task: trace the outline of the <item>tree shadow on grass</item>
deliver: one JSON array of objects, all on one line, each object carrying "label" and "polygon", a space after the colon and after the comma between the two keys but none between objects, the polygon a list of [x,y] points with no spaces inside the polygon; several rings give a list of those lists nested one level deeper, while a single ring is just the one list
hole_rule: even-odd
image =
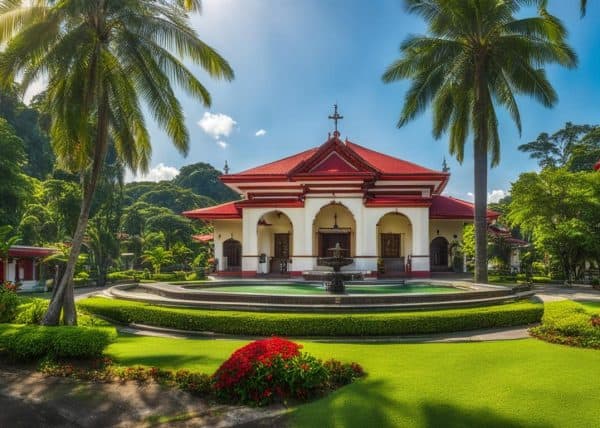
[{"label": "tree shadow on grass", "polygon": [[509,418],[503,415],[499,415],[490,408],[480,408],[474,409],[461,407],[451,404],[436,402],[427,402],[419,408],[424,417],[423,427],[433,427],[458,428],[475,427],[498,428],[547,428],[550,426],[546,423],[538,423],[534,421],[526,421],[521,419]]},{"label": "tree shadow on grass", "polygon": [[429,401],[416,405],[394,399],[394,392],[389,389],[394,388],[383,380],[371,381],[367,380],[347,386],[320,400],[296,408],[290,416],[291,425],[299,427],[309,426],[330,427],[369,427],[384,428],[401,426],[435,428],[439,427],[454,428],[484,427],[489,428],[547,428],[548,424],[514,418],[499,414],[491,408],[475,408],[449,403]]}]

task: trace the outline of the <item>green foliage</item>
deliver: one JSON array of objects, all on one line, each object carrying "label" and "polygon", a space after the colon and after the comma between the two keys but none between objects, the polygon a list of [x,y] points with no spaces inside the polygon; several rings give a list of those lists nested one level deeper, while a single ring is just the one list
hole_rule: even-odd
[{"label": "green foliage", "polygon": [[160,274],[161,267],[165,265],[173,262],[173,256],[171,252],[162,247],[156,247],[152,249],[145,251],[143,258],[144,262],[149,263],[153,268],[156,274]]},{"label": "green foliage", "polygon": [[368,336],[436,333],[531,324],[540,321],[543,311],[543,305],[527,302],[523,302],[478,308],[473,308],[431,311],[358,314],[305,314],[287,313],[283,314],[171,308],[113,299],[90,298],[78,301],[78,306],[90,313],[100,315],[119,322],[127,323],[131,322],[185,330],[210,331],[229,334],[267,336],[275,335],[288,336]]},{"label": "green foliage", "polygon": [[19,324],[40,324],[46,311],[48,307],[48,300],[35,298],[30,301],[25,303],[21,303],[18,307],[17,313],[14,319],[14,323]]},{"label": "green foliage", "polygon": [[39,99],[34,99],[30,108],[22,102],[16,87],[11,87],[0,90],[0,117],[4,118],[11,126],[14,130],[16,135],[22,140],[27,159],[23,169],[26,174],[37,179],[44,179],[51,172],[54,160],[54,153],[53,155],[47,132],[46,113],[41,111],[41,103],[38,103]]},{"label": "green foliage", "polygon": [[0,329],[0,351],[8,357],[19,361],[40,359],[47,357],[60,359],[65,358],[92,358],[100,356],[108,344],[116,337],[114,329],[106,328],[74,327],[70,326],[48,327],[33,325],[20,326],[2,325]]},{"label": "green foliage", "polygon": [[0,323],[4,323],[11,322],[15,317],[17,313],[17,309],[19,304],[19,300],[13,286],[5,282],[0,284]]},{"label": "green foliage", "polygon": [[194,164],[183,166],[180,170],[179,174],[173,179],[173,183],[185,188],[190,189],[197,195],[205,195],[219,203],[239,199],[239,195],[231,189],[223,184],[219,179],[221,173],[212,166],[205,163],[200,162]]},{"label": "green foliage", "polygon": [[588,125],[575,125],[568,121],[563,128],[551,135],[544,132],[539,135],[536,140],[530,142],[519,146],[519,151],[529,153],[531,159],[537,159],[541,168],[566,168],[573,172],[584,171],[591,171],[594,164],[600,156],[600,127]]},{"label": "green foliage", "polygon": [[[177,214],[187,210],[209,206],[216,204],[213,200],[205,196],[200,196],[188,189],[185,189],[167,182],[155,183],[144,193],[139,196],[136,202],[144,202],[154,206],[167,208]],[[127,184],[126,189],[136,185],[137,183]]]},{"label": "green foliage", "polygon": [[541,325],[531,329],[533,335],[539,338],[547,341],[575,346],[594,348],[600,348],[600,322],[594,322],[594,315],[583,306],[576,302],[564,300],[566,301],[551,302],[546,303]]},{"label": "green foliage", "polygon": [[552,256],[550,262],[559,265],[564,277],[571,281],[581,275],[586,258],[600,262],[600,174],[592,172],[571,173],[565,169],[547,168],[538,173],[523,173],[511,188],[512,200],[507,218],[513,224],[519,225],[522,230],[532,234],[536,247]]},{"label": "green foliage", "polygon": [[23,169],[27,162],[27,158],[24,150],[23,141],[17,136],[12,128],[4,118],[0,117],[0,178],[0,217],[2,224],[6,224],[16,226],[19,220],[31,189],[29,181],[24,173]]},{"label": "green foliage", "polygon": [[147,232],[159,232],[163,234],[165,247],[169,249],[177,242],[190,242],[191,236],[194,232],[191,220],[178,214],[167,213],[154,216],[148,219],[146,223]]}]

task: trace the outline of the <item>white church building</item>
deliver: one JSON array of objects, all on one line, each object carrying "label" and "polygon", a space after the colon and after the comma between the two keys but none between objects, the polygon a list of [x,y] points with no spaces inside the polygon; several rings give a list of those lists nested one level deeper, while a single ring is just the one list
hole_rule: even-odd
[{"label": "white church building", "polygon": [[[453,246],[462,239],[463,224],[473,222],[474,206],[469,202],[442,195],[450,177],[449,172],[432,170],[341,139],[337,130],[324,144],[285,158],[238,173],[221,175],[221,181],[241,195],[241,200],[210,207],[183,212],[186,217],[212,223],[214,230],[214,253],[217,260],[217,275],[251,277],[271,274],[304,275],[329,269],[319,265],[320,258],[330,255],[329,249],[339,243],[354,263],[342,269],[368,276],[391,276],[428,277],[432,271],[451,271]],[[499,215],[491,210],[488,215],[491,222]]]}]

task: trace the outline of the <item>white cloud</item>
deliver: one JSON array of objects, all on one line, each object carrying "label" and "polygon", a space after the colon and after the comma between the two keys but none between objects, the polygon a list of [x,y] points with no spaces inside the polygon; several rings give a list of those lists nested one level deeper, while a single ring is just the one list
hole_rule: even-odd
[{"label": "white cloud", "polygon": [[226,149],[228,147],[228,143],[227,143],[223,141],[219,140],[216,142],[221,148]]},{"label": "white cloud", "polygon": [[[490,192],[488,192],[488,203],[496,203],[498,202],[505,197],[509,195],[509,192],[501,189],[495,189]],[[467,200],[473,202],[474,200],[474,195],[471,191],[466,193]]]},{"label": "white cloud", "polygon": [[209,112],[205,112],[202,118],[197,123],[200,128],[206,133],[217,139],[222,136],[229,136],[237,122],[227,115],[221,113],[213,114]]},{"label": "white cloud", "polygon": [[170,180],[179,174],[179,170],[175,167],[167,166],[162,163],[160,163],[152,168],[145,174],[133,175],[129,170],[127,173],[125,179],[126,182],[143,181],[150,181],[157,182],[165,180]]},{"label": "white cloud", "polygon": [[506,191],[501,189],[496,189],[489,192],[488,193],[488,202],[494,203],[498,202],[509,194],[510,193]]},{"label": "white cloud", "polygon": [[263,129],[259,129],[255,134],[255,136],[260,137],[266,135],[267,131]]}]

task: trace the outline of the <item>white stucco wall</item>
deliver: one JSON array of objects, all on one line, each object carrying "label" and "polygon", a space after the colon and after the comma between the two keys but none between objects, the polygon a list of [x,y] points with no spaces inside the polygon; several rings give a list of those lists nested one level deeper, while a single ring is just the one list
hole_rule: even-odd
[{"label": "white stucco wall", "polygon": [[[271,232],[263,231],[257,225],[263,215],[271,216],[274,211],[279,211],[289,218],[292,227],[291,252],[292,263],[289,267],[290,271],[300,272],[316,268],[316,247],[314,242],[315,232],[319,227],[332,227],[333,221],[332,208],[326,208],[315,224],[315,220],[322,209],[333,202],[343,205],[348,211],[342,209],[336,210],[338,214],[338,225],[342,227],[352,224],[353,230],[353,250],[354,264],[344,269],[349,270],[376,271],[378,254],[378,223],[387,213],[398,213],[404,216],[392,216],[397,219],[389,222],[384,218],[382,233],[388,229],[401,231],[404,235],[402,249],[403,257],[412,256],[412,272],[429,272],[429,246],[432,228],[429,224],[429,209],[425,207],[401,207],[395,208],[381,207],[373,208],[364,206],[362,197],[321,197],[307,196],[304,208],[244,208],[242,221],[224,220],[214,221],[215,257],[222,259],[222,242],[231,238],[242,241],[242,271],[259,272],[258,256],[262,253],[273,255],[272,240],[266,237],[277,229],[284,233],[286,225],[278,224]],[[462,221],[453,225],[448,225],[448,233],[453,233],[455,226],[462,228]]]}]

